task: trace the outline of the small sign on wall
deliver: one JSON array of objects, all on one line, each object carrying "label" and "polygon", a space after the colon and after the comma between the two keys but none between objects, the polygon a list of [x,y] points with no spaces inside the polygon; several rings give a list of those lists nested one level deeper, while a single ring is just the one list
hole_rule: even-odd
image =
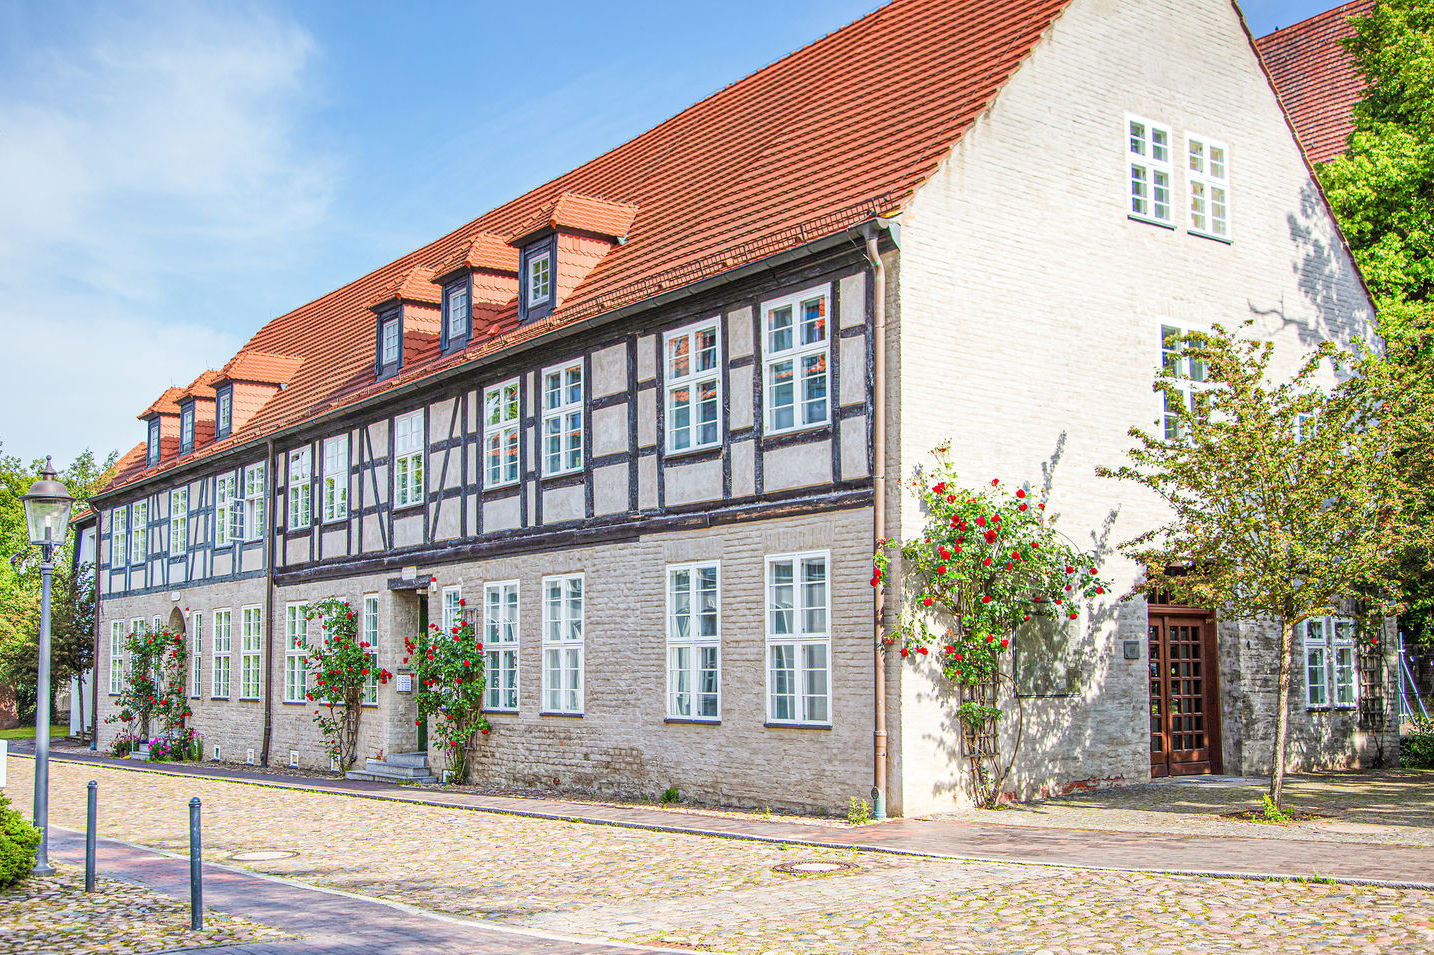
[{"label": "small sign on wall", "polygon": [[395,688],[398,693],[413,693],[413,677],[411,673],[398,673],[396,676]]}]

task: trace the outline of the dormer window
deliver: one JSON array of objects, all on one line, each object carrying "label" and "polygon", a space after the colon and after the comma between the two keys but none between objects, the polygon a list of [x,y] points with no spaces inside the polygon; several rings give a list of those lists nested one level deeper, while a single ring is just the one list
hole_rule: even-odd
[{"label": "dormer window", "polygon": [[228,437],[232,429],[233,391],[233,385],[226,385],[216,390],[216,440]]},{"label": "dormer window", "polygon": [[530,258],[528,264],[528,300],[530,307],[546,304],[551,300],[551,254],[545,251]]},{"label": "dormer window", "polygon": [[550,234],[542,240],[526,247],[522,254],[520,299],[521,321],[527,323],[541,319],[551,312],[555,304],[556,295],[554,266],[555,260],[555,236]]},{"label": "dormer window", "polygon": [[160,430],[161,426],[159,417],[154,417],[147,422],[147,466],[153,467],[159,463],[160,453]]},{"label": "dormer window", "polygon": [[185,454],[193,450],[194,442],[195,406],[193,401],[189,401],[181,407],[180,416],[180,454]]},{"label": "dormer window", "polygon": [[401,309],[396,308],[379,315],[378,327],[377,377],[381,379],[395,375],[401,367],[402,359],[402,322]]},{"label": "dormer window", "polygon": [[471,316],[469,281],[466,277],[445,286],[443,298],[443,333],[442,350],[446,352],[466,345],[471,335],[472,322]]}]

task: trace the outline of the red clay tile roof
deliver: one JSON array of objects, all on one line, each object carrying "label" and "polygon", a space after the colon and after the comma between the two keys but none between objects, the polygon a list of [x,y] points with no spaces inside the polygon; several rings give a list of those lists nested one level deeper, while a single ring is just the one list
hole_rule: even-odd
[{"label": "red clay tile roof", "polygon": [[483,270],[517,275],[519,268],[520,253],[518,249],[508,243],[503,237],[488,233],[479,233],[453,255],[449,257],[432,271],[435,282],[463,269]]},{"label": "red clay tile roof", "polygon": [[186,394],[183,389],[171,386],[166,389],[161,396],[157,399],[147,408],[136,417],[141,420],[157,414],[172,415],[177,416],[181,413],[177,402]]},{"label": "red clay tile roof", "polygon": [[1312,163],[1325,162],[1343,153],[1352,127],[1352,111],[1367,83],[1339,41],[1355,33],[1349,18],[1368,14],[1376,0],[1353,0],[1299,23],[1273,32],[1257,40],[1256,47],[1264,61],[1281,102],[1289,116],[1298,139]]},{"label": "red clay tile roof", "polygon": [[[270,321],[252,337],[243,350],[303,357],[292,381],[229,438],[185,456],[186,463],[250,442],[328,410],[337,409],[571,324],[735,268],[901,209],[983,112],[1070,0],[897,0],[718,91],[652,129],[450,233],[308,304]],[[551,210],[619,227],[619,213],[609,208],[606,219],[569,194],[638,207],[625,243],[607,252],[554,312],[541,321],[516,328],[516,305],[478,325],[469,348],[443,357],[432,347],[394,378],[374,382],[374,317],[366,305],[412,278],[415,269],[432,269],[452,259],[480,234],[511,236]],[[127,454],[113,488],[176,465],[172,459],[149,471]]]},{"label": "red clay tile roof", "polygon": [[215,391],[213,384],[220,379],[221,373],[214,370],[205,370],[183,393],[183,397],[193,397],[200,400],[215,400]]},{"label": "red clay tile roof", "polygon": [[227,363],[221,371],[218,380],[225,381],[278,385],[286,384],[304,361],[301,357],[245,349]]},{"label": "red clay tile roof", "polygon": [[572,192],[564,192],[546,209],[519,229],[509,242],[518,247],[529,238],[549,229],[567,228],[609,237],[617,241],[625,240],[639,209],[635,204],[616,202]]},{"label": "red clay tile roof", "polygon": [[367,309],[392,301],[416,302],[436,305],[441,304],[441,290],[433,283],[434,273],[432,268],[417,267],[411,269],[400,278],[390,283],[380,292],[366,303]]}]

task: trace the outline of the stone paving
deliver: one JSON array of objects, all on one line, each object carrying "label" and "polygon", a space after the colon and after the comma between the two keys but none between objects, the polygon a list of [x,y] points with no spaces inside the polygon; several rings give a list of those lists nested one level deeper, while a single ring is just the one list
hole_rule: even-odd
[{"label": "stone paving", "polygon": [[153,892],[145,887],[111,878],[98,878],[95,893],[84,893],[84,868],[56,863],[54,877],[32,878],[0,892],[0,955],[70,954],[123,952],[150,952],[281,940],[294,937],[247,919],[206,911],[204,931],[190,931],[188,903]]},{"label": "stone paving", "polygon": [[[186,800],[196,794],[204,801],[206,858],[218,862],[245,850],[276,849],[298,853],[284,860],[228,864],[461,916],[482,918],[543,932],[691,949],[745,953],[1052,952],[1428,952],[1434,949],[1434,893],[1421,890],[1085,871],[1077,868],[931,859],[834,848],[808,848],[484,813],[57,762],[52,764],[52,819],[57,826],[82,827],[85,780],[100,781],[102,835],[176,852],[186,844]],[[857,867],[826,875],[786,875],[772,867],[798,860],[853,864]],[[19,759],[11,762],[12,798],[24,805],[33,764]]]}]

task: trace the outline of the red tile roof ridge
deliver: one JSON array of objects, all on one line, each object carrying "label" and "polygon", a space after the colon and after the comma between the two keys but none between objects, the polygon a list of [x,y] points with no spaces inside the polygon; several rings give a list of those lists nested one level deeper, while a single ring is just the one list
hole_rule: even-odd
[{"label": "red tile roof ridge", "polygon": [[1354,16],[1363,15],[1364,11],[1373,7],[1377,0],[1347,0],[1347,2],[1315,14],[1285,27],[1279,27],[1258,38],[1256,42],[1262,44],[1268,40],[1280,38],[1294,31],[1302,31],[1307,29],[1316,21],[1327,20],[1346,20]]},{"label": "red tile roof ridge", "polygon": [[508,243],[505,237],[492,232],[480,232],[475,234],[457,251],[433,267],[432,280],[436,282],[464,268],[488,270],[516,275],[519,267],[519,252]]},{"label": "red tile roof ridge", "polygon": [[220,380],[246,382],[258,384],[285,385],[306,359],[299,356],[287,355],[245,348],[232,358],[220,372]]},{"label": "red tile roof ridge", "polygon": [[178,400],[185,395],[185,390],[171,385],[149,406],[137,416],[137,419],[142,420],[156,414],[179,415]]},{"label": "red tile roof ridge", "polygon": [[221,374],[218,370],[207,369],[198,376],[183,392],[183,397],[192,397],[202,400],[207,399],[212,401],[215,397],[215,390],[212,384],[221,378]]},{"label": "red tile roof ridge", "polygon": [[370,308],[395,300],[406,301],[436,305],[441,304],[441,292],[433,285],[434,271],[431,267],[416,266],[411,268],[399,279],[391,283],[381,292],[366,303],[365,307]]}]

